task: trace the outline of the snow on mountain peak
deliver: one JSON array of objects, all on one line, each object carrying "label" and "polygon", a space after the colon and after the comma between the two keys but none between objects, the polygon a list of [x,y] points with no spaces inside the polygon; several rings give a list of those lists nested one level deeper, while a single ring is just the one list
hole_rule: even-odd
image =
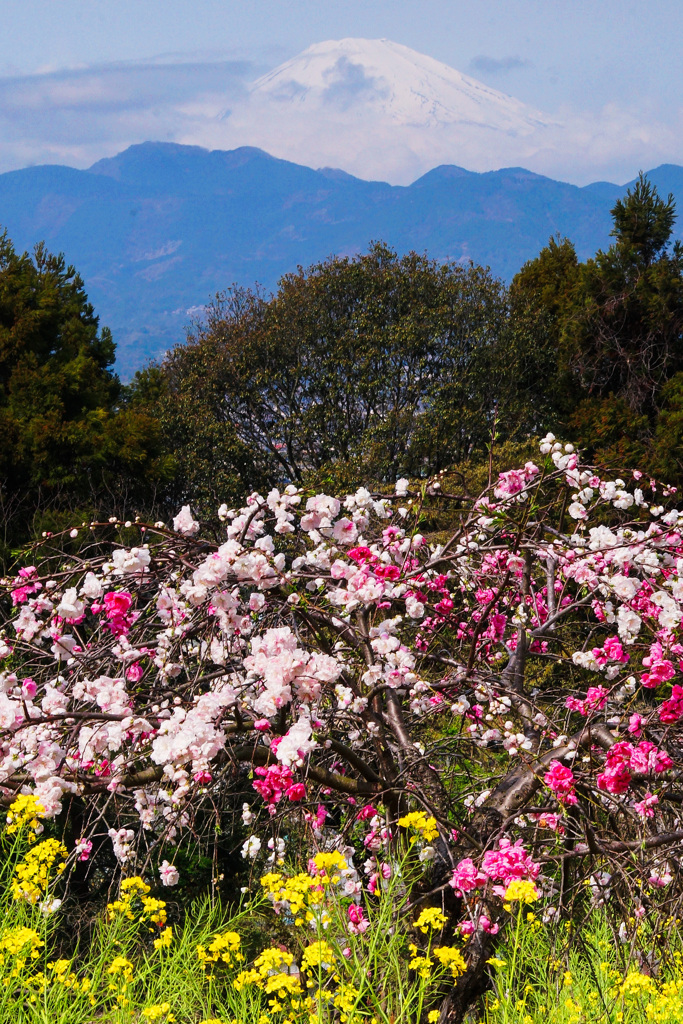
[{"label": "snow on mountain peak", "polygon": [[338,113],[355,113],[366,117],[370,111],[398,125],[431,128],[453,125],[474,125],[514,134],[526,134],[551,123],[547,118],[513,98],[488,87],[441,62],[388,39],[376,40],[348,38],[317,43],[257,80],[251,88],[254,99],[267,99],[281,106],[312,114],[325,110]]},{"label": "snow on mountain peak", "polygon": [[223,114],[210,136],[213,146],[219,133],[222,147],[259,146],[273,155],[315,167],[335,167],[364,178],[376,178],[405,185],[439,164],[456,164],[474,170],[489,170],[496,166],[526,164],[548,144],[548,132],[555,125],[549,118],[514,98],[497,91],[432,58],[393,41],[350,38],[317,43],[252,83],[248,101]]}]

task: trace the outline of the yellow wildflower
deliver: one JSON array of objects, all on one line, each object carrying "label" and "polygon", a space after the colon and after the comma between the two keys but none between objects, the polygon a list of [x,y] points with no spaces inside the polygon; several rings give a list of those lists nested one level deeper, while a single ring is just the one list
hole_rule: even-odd
[{"label": "yellow wildflower", "polygon": [[538,899],[538,892],[534,883],[527,880],[514,879],[509,884],[504,895],[504,899],[509,902],[533,903]]},{"label": "yellow wildflower", "polygon": [[416,811],[403,816],[398,821],[399,826],[412,830],[416,832],[420,833],[425,842],[430,842],[438,836],[438,826],[435,818],[427,815],[424,811]]},{"label": "yellow wildflower", "polygon": [[23,955],[32,959],[38,959],[40,948],[45,945],[37,933],[32,929],[25,927],[17,927],[6,932],[0,936],[0,962],[4,962],[6,955],[13,956]]},{"label": "yellow wildflower", "polygon": [[126,958],[122,956],[115,957],[107,971],[108,974],[113,975],[121,974],[125,982],[130,982],[133,978],[133,964]]},{"label": "yellow wildflower", "polygon": [[143,907],[142,913],[140,917],[140,921],[148,921],[159,926],[161,929],[166,923],[167,917],[165,909],[166,905],[165,901],[158,900],[154,898],[142,895],[141,899]]},{"label": "yellow wildflower", "polygon": [[[312,920],[313,916],[309,908],[318,906],[324,901],[324,893],[321,884],[331,880],[325,873],[326,867],[330,862],[321,859],[330,855],[319,855],[319,864],[323,873],[322,877],[314,878],[309,874],[303,872],[289,878],[277,873],[269,873],[263,876],[260,881],[273,903],[284,904],[288,905],[297,926],[303,925],[305,920]],[[344,868],[349,867],[344,860]]]},{"label": "yellow wildflower", "polygon": [[[17,901],[22,899],[31,904],[37,903],[46,893],[51,880],[50,875],[53,870],[57,875],[65,871],[67,851],[63,844],[55,839],[47,839],[28,851],[23,860],[16,867],[15,874],[10,887],[13,898]],[[55,867],[55,862],[58,858],[62,858],[59,863]]]},{"label": "yellow wildflower", "polygon": [[155,924],[161,929],[167,923],[166,902],[149,896],[150,888],[138,875],[121,881],[119,898],[106,906],[110,918],[120,915],[132,921],[137,919],[139,923]]},{"label": "yellow wildflower", "polygon": [[431,977],[433,962],[429,957],[422,954],[415,945],[411,943],[409,947],[411,958],[408,965],[410,969],[415,971],[418,976],[428,981]]},{"label": "yellow wildflower", "polygon": [[175,1017],[170,1013],[171,1006],[167,1001],[163,1003],[151,1006],[142,1011],[142,1017],[149,1021],[156,1021],[163,1017],[166,1017],[166,1021],[170,1023],[175,1021]]},{"label": "yellow wildflower", "polygon": [[440,929],[448,922],[446,917],[437,907],[428,907],[421,912],[415,923],[415,927],[426,934],[430,929],[435,930]]},{"label": "yellow wildflower", "polygon": [[197,957],[204,966],[221,962],[230,967],[245,960],[241,952],[241,940],[239,934],[233,931],[228,931],[224,933],[216,933],[207,949],[202,945],[197,945]]},{"label": "yellow wildflower", "polygon": [[457,977],[465,972],[466,968],[466,964],[459,950],[454,947],[443,946],[432,949],[432,955],[441,963],[443,967],[450,969],[453,977]]},{"label": "yellow wildflower", "polygon": [[301,970],[310,971],[315,968],[321,967],[328,971],[333,970],[335,963],[335,956],[332,948],[326,941],[321,941],[310,944],[304,951],[301,962]]},{"label": "yellow wildflower", "polygon": [[20,794],[13,802],[10,807],[6,819],[7,823],[6,828],[7,835],[22,831],[26,826],[34,832],[39,831],[40,823],[38,819],[44,815],[46,809],[33,794]]},{"label": "yellow wildflower", "polygon": [[155,949],[159,950],[163,948],[167,948],[171,946],[172,942],[172,929],[170,926],[165,928],[157,939],[155,939],[153,944]]},{"label": "yellow wildflower", "polygon": [[348,864],[346,858],[338,851],[336,850],[328,853],[320,852],[314,856],[313,861],[320,880],[326,883],[331,881],[334,883],[338,882],[340,877],[336,872],[348,870]]},{"label": "yellow wildflower", "polygon": [[359,990],[349,983],[341,983],[334,995],[333,1004],[340,1010],[340,1019],[343,1024],[349,1019],[348,1014],[354,1010],[359,996]]}]

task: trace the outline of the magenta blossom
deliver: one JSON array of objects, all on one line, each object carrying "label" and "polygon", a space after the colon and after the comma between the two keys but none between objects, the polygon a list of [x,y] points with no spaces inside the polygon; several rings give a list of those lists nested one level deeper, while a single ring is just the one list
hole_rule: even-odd
[{"label": "magenta blossom", "polygon": [[370,922],[364,916],[363,906],[353,903],[348,907],[349,931],[353,934],[362,934],[370,927]]},{"label": "magenta blossom", "polygon": [[459,862],[454,871],[450,883],[453,888],[461,892],[466,892],[485,885],[487,881],[487,876],[479,871],[471,858],[465,858]]},{"label": "magenta blossom", "polygon": [[555,795],[560,802],[569,805],[577,804],[577,800],[574,789],[574,777],[571,769],[562,765],[559,761],[553,760],[549,766],[549,770],[544,777],[545,782]]}]

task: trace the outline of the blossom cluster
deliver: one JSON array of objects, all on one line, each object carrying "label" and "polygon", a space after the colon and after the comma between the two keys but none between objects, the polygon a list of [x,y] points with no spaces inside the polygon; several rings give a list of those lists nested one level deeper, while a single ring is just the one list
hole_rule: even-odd
[{"label": "blossom cluster", "polygon": [[[102,556],[81,560],[40,552],[5,583],[7,620],[0,642],[0,797],[16,804],[11,826],[37,833],[75,796],[94,812],[83,820],[103,823],[109,851],[126,874],[150,848],[162,851],[161,879],[170,886],[180,879],[169,851],[194,827],[203,809],[221,806],[240,772],[254,790],[243,820],[254,832],[243,845],[245,860],[269,855],[271,867],[282,866],[278,821],[291,815],[319,856],[332,835],[362,823],[365,865],[346,855],[329,876],[355,893],[364,874],[370,896],[379,896],[392,876],[392,851],[407,833],[420,871],[437,871],[456,863],[452,885],[464,899],[462,929],[496,930],[498,904],[514,881],[536,885],[539,856],[554,857],[556,842],[595,802],[610,809],[602,848],[623,840],[620,829],[658,828],[667,816],[675,835],[672,793],[678,787],[679,731],[683,714],[683,519],[672,490],[641,476],[606,478],[549,434],[522,468],[505,471],[476,497],[440,486],[359,489],[341,498],[292,486],[249,495],[242,508],[221,507],[222,537],[206,540],[188,505],[168,525],[140,523],[134,546],[127,532]],[[317,918],[321,878],[310,872],[287,879],[274,870],[267,896],[305,924]],[[453,800],[442,781],[458,762],[454,747],[476,764],[479,751],[492,750],[490,778],[478,772]],[[504,822],[485,837],[483,852],[472,842],[471,818]],[[351,934],[362,934],[367,918],[354,897],[347,913]],[[75,856],[88,860],[100,846],[85,826]],[[652,871],[668,878],[665,850]],[[161,906],[146,915],[148,922],[163,924]]]}]

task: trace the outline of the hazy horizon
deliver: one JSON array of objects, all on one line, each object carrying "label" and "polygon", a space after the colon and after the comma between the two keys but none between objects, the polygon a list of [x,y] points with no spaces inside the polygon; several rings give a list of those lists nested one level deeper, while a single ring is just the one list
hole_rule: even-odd
[{"label": "hazy horizon", "polygon": [[[141,141],[175,141],[231,149],[219,114],[245,103],[250,82],[313,44],[346,37],[391,40],[441,62],[563,123],[563,141],[539,156],[532,169],[581,185],[594,180],[629,181],[641,167],[683,162],[680,41],[683,26],[683,8],[669,0],[656,0],[645,9],[636,2],[555,2],[482,0],[475,11],[461,0],[426,0],[420,6],[400,0],[338,0],[322,5],[312,0],[251,0],[249,6],[232,0],[199,0],[191,7],[183,0],[100,0],[96,6],[81,0],[4,0],[0,61],[0,171],[51,162],[83,167]],[[493,170],[512,163],[496,150],[495,140],[484,155]],[[447,160],[474,170],[466,151]]]}]

